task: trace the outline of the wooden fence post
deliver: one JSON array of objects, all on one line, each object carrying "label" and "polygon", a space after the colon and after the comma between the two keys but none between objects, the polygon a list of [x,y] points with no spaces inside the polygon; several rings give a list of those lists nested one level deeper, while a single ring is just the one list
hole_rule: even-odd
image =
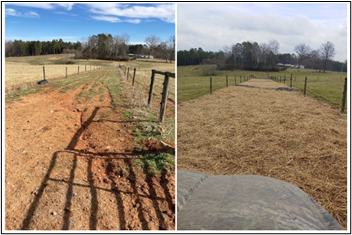
[{"label": "wooden fence post", "polygon": [[169,88],[169,79],[170,79],[168,71],[167,73],[166,71],[163,86],[162,99],[160,111],[160,115],[159,120],[160,123],[163,122],[164,117],[166,108],[168,92]]},{"label": "wooden fence post", "polygon": [[343,96],[342,103],[341,112],[343,113],[345,108],[347,93],[347,76],[345,79],[344,87]]},{"label": "wooden fence post", "polygon": [[210,77],[210,94],[212,94],[212,77]]},{"label": "wooden fence post", "polygon": [[127,80],[128,80],[129,74],[129,68],[128,66],[127,76]]},{"label": "wooden fence post", "polygon": [[67,66],[66,68],[66,79],[67,77]]},{"label": "wooden fence post", "polygon": [[45,75],[45,66],[43,66],[43,76],[44,80],[46,80]]},{"label": "wooden fence post", "polygon": [[304,97],[306,94],[306,89],[307,81],[307,77],[305,77],[305,81],[304,90]]},{"label": "wooden fence post", "polygon": [[148,101],[148,105],[149,107],[152,99],[152,97],[154,84],[155,78],[155,70],[152,70],[152,73],[150,87]]},{"label": "wooden fence post", "polygon": [[228,87],[228,76],[226,74],[226,87]]},{"label": "wooden fence post", "polygon": [[134,68],[134,72],[133,77],[132,86],[134,86],[135,79],[136,69],[137,68]]},{"label": "wooden fence post", "polygon": [[290,82],[290,87],[292,87],[292,75],[291,73]]}]

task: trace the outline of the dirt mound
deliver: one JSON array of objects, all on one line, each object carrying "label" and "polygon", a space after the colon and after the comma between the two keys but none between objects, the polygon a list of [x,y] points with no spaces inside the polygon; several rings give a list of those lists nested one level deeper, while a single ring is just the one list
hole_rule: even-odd
[{"label": "dirt mound", "polygon": [[263,88],[258,86],[254,86],[239,84],[235,85],[238,86],[250,88],[260,88],[268,90],[272,90],[285,91],[296,91],[296,89],[294,88],[283,87],[273,88]]}]

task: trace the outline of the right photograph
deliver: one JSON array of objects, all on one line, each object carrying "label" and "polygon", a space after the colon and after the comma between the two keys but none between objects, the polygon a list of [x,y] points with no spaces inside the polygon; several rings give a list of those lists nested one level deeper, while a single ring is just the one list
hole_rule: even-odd
[{"label": "right photograph", "polygon": [[350,38],[350,3],[317,3],[243,2],[239,3],[177,3],[177,230],[349,230],[347,202],[347,179],[349,171],[348,155],[348,122],[350,102],[348,92],[351,80],[347,73],[351,62],[347,63]]}]

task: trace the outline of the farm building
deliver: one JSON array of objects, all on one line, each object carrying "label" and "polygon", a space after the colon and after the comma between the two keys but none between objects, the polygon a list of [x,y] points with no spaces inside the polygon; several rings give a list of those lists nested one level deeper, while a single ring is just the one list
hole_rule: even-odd
[{"label": "farm building", "polygon": [[136,54],[131,53],[127,55],[129,55],[129,57],[131,57],[144,58],[149,58],[153,59],[154,57],[151,55],[148,57],[148,55]]}]

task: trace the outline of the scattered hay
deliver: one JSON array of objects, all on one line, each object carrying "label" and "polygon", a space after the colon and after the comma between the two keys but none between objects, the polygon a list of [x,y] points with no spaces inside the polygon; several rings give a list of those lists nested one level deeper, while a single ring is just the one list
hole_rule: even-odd
[{"label": "scattered hay", "polygon": [[[322,205],[343,227],[347,229],[347,121],[346,114],[342,114],[327,104],[310,97],[303,97],[301,93],[260,89],[250,89],[238,86],[232,86],[225,89],[221,89],[210,95],[205,95],[195,100],[184,102],[178,105],[178,141],[177,167],[181,170],[187,170],[218,175],[234,175],[243,174],[267,176],[291,183],[299,187]],[[242,84],[254,86],[276,88],[286,85],[274,82],[261,82],[254,79]]]}]

